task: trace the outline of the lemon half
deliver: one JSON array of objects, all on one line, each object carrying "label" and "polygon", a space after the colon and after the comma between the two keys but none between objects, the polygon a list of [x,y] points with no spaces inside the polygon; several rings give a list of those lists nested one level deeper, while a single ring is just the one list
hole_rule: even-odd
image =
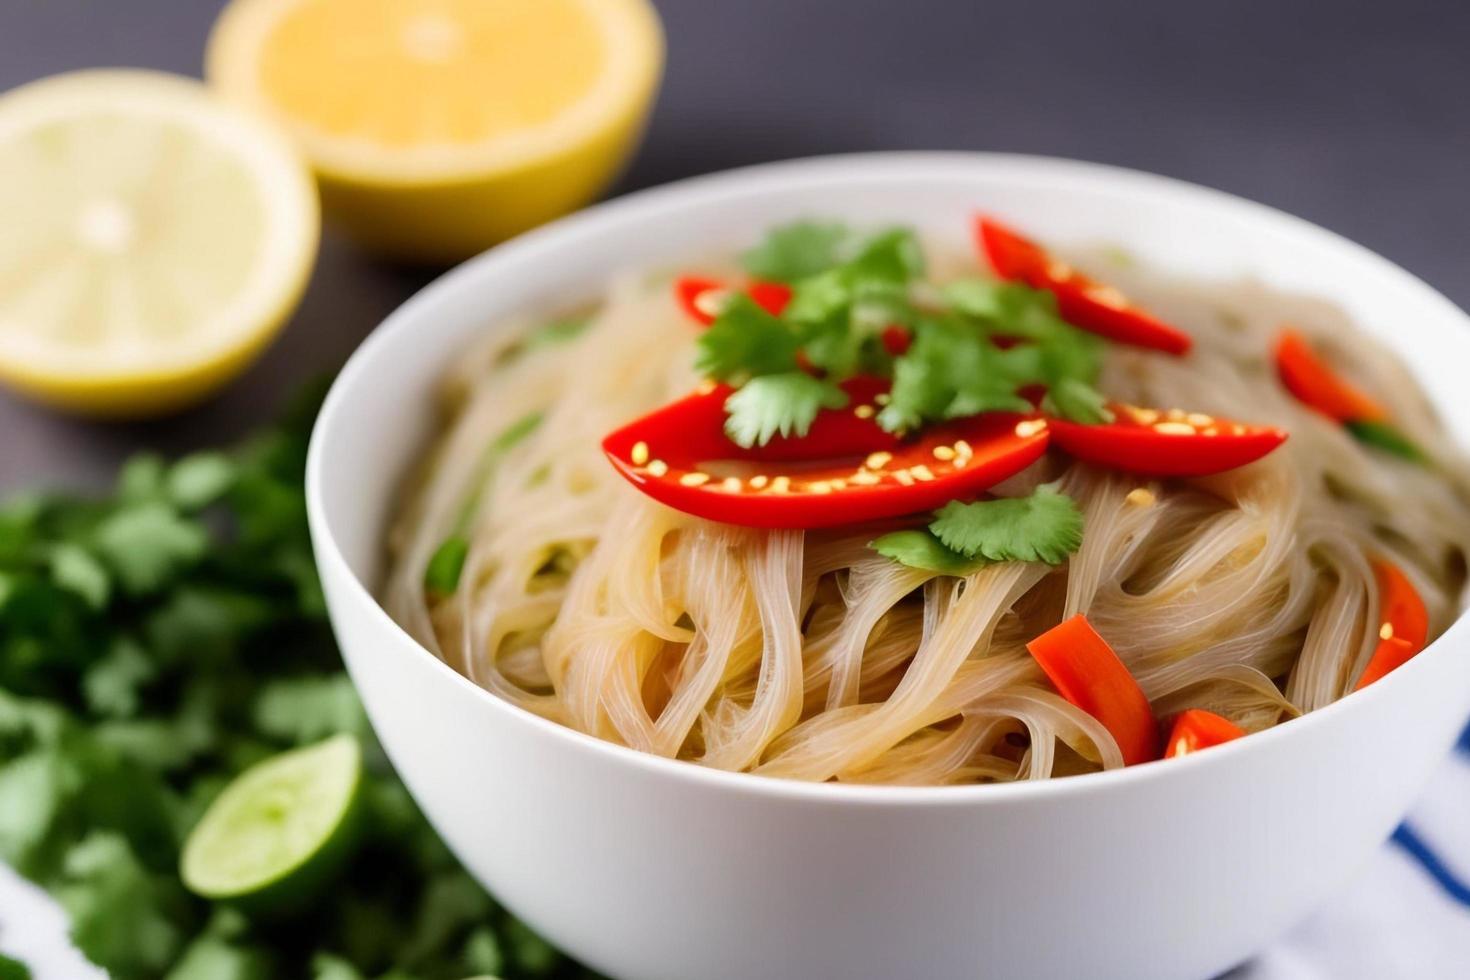
[{"label": "lemon half", "polygon": [[318,173],[325,207],[359,241],[385,254],[421,261],[457,260],[590,201],[616,176],[641,133],[662,70],[663,44],[657,16],[644,0],[233,0],[214,27],[208,46],[205,74],[225,96],[278,119],[290,130]]},{"label": "lemon half", "polygon": [[108,69],[55,76],[0,95],[0,264],[0,377],[37,399],[94,415],[139,416],[175,409],[202,397],[248,365],[294,308],[312,266],[319,232],[318,205],[308,170],[288,142],[267,125],[217,101],[198,81],[154,72]]}]

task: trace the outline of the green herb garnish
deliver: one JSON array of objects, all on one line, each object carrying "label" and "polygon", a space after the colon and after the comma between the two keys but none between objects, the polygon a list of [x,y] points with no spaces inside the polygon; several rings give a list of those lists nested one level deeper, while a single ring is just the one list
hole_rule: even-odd
[{"label": "green herb garnish", "polygon": [[997,499],[970,503],[952,501],[937,512],[927,529],[896,532],[880,537],[869,545],[877,552],[909,566],[949,575],[966,575],[992,562],[1017,561],[1037,561],[1055,565],[1064,561],[1081,546],[1083,517],[1074,500],[1045,484],[1026,497]]},{"label": "green herb garnish", "polygon": [[[577,971],[514,921],[462,870],[425,822],[378,749],[332,642],[306,527],[303,476],[312,405],[305,405],[284,424],[229,452],[194,455],[170,466],[154,456],[140,457],[125,466],[114,494],[95,499],[54,495],[22,497],[0,505],[0,858],[47,889],[68,910],[77,947],[118,980],[291,977],[450,980],[486,973],[507,977],[572,976]],[[281,922],[216,907],[184,890],[178,876],[180,844],[210,801],[233,776],[258,759],[339,732],[351,732],[366,742],[363,831],[355,857],[331,885],[331,899]],[[0,979],[24,975],[9,961],[0,965]]]},{"label": "green herb garnish", "polygon": [[847,404],[848,396],[834,384],[801,372],[756,376],[730,396],[726,403],[728,414],[725,425],[726,434],[737,444],[744,447],[767,444],[775,435],[804,437],[821,409],[841,409]]},{"label": "green herb garnish", "polygon": [[1360,442],[1408,461],[1422,465],[1429,461],[1427,454],[1416,444],[1391,424],[1377,421],[1357,420],[1345,423],[1347,429]]},{"label": "green herb garnish", "polygon": [[756,278],[782,282],[793,282],[819,273],[839,263],[842,249],[850,236],[846,227],[838,223],[798,222],[773,229],[758,246],[743,254],[742,262],[748,272]]}]

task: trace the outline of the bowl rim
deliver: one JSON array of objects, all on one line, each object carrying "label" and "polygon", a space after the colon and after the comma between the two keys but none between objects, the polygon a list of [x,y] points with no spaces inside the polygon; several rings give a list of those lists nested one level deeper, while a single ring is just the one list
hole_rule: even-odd
[{"label": "bowl rim", "polygon": [[501,699],[437,657],[398,624],[347,562],[325,512],[323,467],[327,444],[383,350],[401,341],[437,305],[476,288],[509,258],[552,254],[567,241],[601,232],[607,225],[642,224],[687,206],[724,196],[745,197],[806,182],[882,178],[915,181],[942,173],[959,174],[976,170],[1044,172],[1045,176],[1157,197],[1170,197],[1229,211],[1256,227],[1289,233],[1373,266],[1397,288],[1415,292],[1470,330],[1470,316],[1428,283],[1361,244],[1285,211],[1220,190],[1138,169],[1051,156],[980,151],[899,151],[832,154],[755,164],[677,180],[610,199],[517,236],[441,274],[400,305],[366,336],[334,379],[312,429],[306,469],[307,508],[314,550],[322,574],[344,579],[352,601],[365,607],[375,630],[385,630],[423,659],[492,710],[562,745],[566,751],[589,751],[604,765],[633,767],[650,777],[688,780],[718,790],[802,803],[838,803],[880,807],[1005,805],[1010,802],[1092,794],[1221,765],[1248,754],[1270,752],[1281,739],[1301,736],[1393,694],[1409,676],[1449,653],[1438,651],[1470,628],[1470,610],[1465,610],[1417,656],[1377,684],[1342,696],[1324,707],[1203,753],[1064,778],[985,784],[916,786],[802,781],[717,769],[650,754],[572,729]]}]

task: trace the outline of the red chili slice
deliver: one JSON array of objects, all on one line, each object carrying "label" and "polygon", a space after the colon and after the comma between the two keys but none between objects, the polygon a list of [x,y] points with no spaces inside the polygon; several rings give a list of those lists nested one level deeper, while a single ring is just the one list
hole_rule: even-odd
[{"label": "red chili slice", "polygon": [[1339,376],[1319,357],[1304,338],[1288,328],[1280,333],[1274,353],[1276,366],[1281,381],[1297,400],[1318,412],[1341,423],[1385,420],[1388,416],[1386,409],[1374,399]]},{"label": "red chili slice", "polygon": [[1246,734],[1245,730],[1219,715],[1202,709],[1187,709],[1175,717],[1164,754],[1165,759],[1179,757],[1242,737]]},{"label": "red chili slice", "polygon": [[673,508],[711,520],[745,526],[775,528],[814,528],[851,524],[934,509],[953,499],[969,499],[1032,464],[1043,455],[1050,435],[1045,421],[1007,413],[976,416],[928,428],[916,439],[900,441],[871,422],[872,398],[888,386],[882,379],[858,378],[842,384],[852,400],[847,408],[821,412],[806,437],[778,439],[763,447],[743,449],[724,436],[724,403],[732,389],[721,385],[674,402],[610,434],[602,446],[616,470],[643,492]]},{"label": "red chili slice", "polygon": [[1029,642],[1027,649],[1062,696],[1101,722],[1115,738],[1127,766],[1159,758],[1159,732],[1149,701],[1131,673],[1112,648],[1096,631],[1084,615],[1078,614]]},{"label": "red chili slice", "polygon": [[[718,313],[719,303],[729,286],[721,280],[691,276],[677,279],[674,285],[676,298],[681,308],[692,318],[704,325],[712,323]],[[756,280],[747,285],[745,290],[752,300],[772,314],[779,316],[791,299],[792,289],[785,284]]]},{"label": "red chili slice", "polygon": [[1056,296],[1060,317],[1075,326],[1117,342],[1183,355],[1191,349],[1193,341],[1188,334],[1159,320],[1133,304],[1116,288],[1097,282],[1053,257],[1040,246],[998,222],[985,217],[977,217],[975,227],[977,243],[1000,278],[1023,282],[1033,288],[1049,290]]},{"label": "red chili slice", "polygon": [[1372,562],[1380,593],[1380,611],[1379,644],[1354,689],[1359,690],[1374,682],[1405,663],[1425,647],[1428,637],[1428,613],[1422,598],[1404,573],[1393,563],[1380,559]]},{"label": "red chili slice", "polygon": [[1116,404],[1110,406],[1116,418],[1111,424],[1085,425],[1058,419],[1050,420],[1055,445],[1078,459],[1105,467],[1156,477],[1196,477],[1227,471],[1258,460],[1282,445],[1288,434],[1273,427],[1249,425],[1205,415],[1174,410],[1167,412]]}]

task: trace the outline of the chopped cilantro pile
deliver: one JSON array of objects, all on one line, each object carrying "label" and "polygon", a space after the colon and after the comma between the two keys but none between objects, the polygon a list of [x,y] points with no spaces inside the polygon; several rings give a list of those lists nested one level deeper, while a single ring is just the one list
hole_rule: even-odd
[{"label": "chopped cilantro pile", "polygon": [[[282,425],[232,451],[197,454],[170,465],[150,455],[126,464],[114,493],[100,500],[28,495],[0,505],[0,857],[49,890],[69,912],[78,948],[117,978],[167,977],[174,980],[310,977],[319,980],[574,976],[582,973],[504,911],[462,870],[425,822],[375,744],[332,642],[307,535],[302,480],[311,405],[304,405]],[[212,905],[184,891],[177,873],[181,843],[211,799],[239,771],[268,755],[342,731],[358,734],[369,756],[365,830],[355,856],[320,906],[282,922]],[[24,968],[0,957],[0,978],[25,977]]]},{"label": "chopped cilantro pile", "polygon": [[870,544],[876,552],[908,566],[947,575],[967,575],[993,562],[1033,561],[1056,565],[1066,560],[1082,543],[1083,516],[1073,499],[1045,484],[1026,497],[997,499],[967,503],[952,501],[936,512],[928,528],[887,533]]},{"label": "chopped cilantro pile", "polygon": [[[839,224],[804,222],[777,228],[742,258],[751,276],[790,284],[793,298],[778,317],[741,294],[732,296],[699,341],[696,367],[708,377],[740,387],[727,403],[727,434],[741,446],[763,445],[775,436],[806,435],[820,410],[847,405],[839,382],[862,373],[892,378],[889,402],[878,415],[878,423],[889,432],[909,432],[931,423],[995,410],[1031,411],[1025,389],[1045,386],[1049,413],[1090,424],[1107,419],[1102,397],[1094,388],[1104,342],[1060,320],[1051,293],[977,277],[937,286],[925,281],[925,259],[912,231],[890,229],[864,240]],[[907,349],[895,356],[882,343],[885,330],[900,327],[910,339]]]}]

